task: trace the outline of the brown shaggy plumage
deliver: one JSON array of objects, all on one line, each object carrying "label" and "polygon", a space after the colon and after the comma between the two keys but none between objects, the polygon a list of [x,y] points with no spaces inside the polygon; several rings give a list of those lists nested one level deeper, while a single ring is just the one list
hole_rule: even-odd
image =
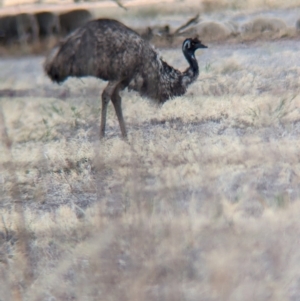
[{"label": "brown shaggy plumage", "polygon": [[119,91],[127,87],[138,92],[142,95],[161,103],[173,97],[181,95],[185,93],[187,88],[199,75],[199,70],[197,61],[194,55],[195,50],[199,48],[207,48],[197,39],[185,39],[182,50],[190,66],[183,72],[178,71],[162,60],[156,50],[145,40],[138,34],[118,21],[107,19],[98,19],[90,22],[75,31],[64,40],[47,58],[44,67],[47,74],[54,81],[59,83],[71,76],[77,77],[92,76],[105,80],[109,82],[102,94],[102,110],[100,136],[103,137],[105,133],[106,113],[108,101],[112,100],[119,122],[123,137],[127,135],[121,109],[121,98],[119,95]]}]

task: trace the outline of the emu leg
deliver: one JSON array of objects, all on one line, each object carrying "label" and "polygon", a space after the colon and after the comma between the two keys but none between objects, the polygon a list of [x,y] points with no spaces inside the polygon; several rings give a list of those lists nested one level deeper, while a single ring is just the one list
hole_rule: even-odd
[{"label": "emu leg", "polygon": [[125,123],[123,117],[121,103],[121,98],[119,94],[119,87],[116,87],[112,95],[112,97],[111,99],[113,103],[115,110],[119,123],[119,124],[123,138],[127,139],[127,133]]},{"label": "emu leg", "polygon": [[109,102],[112,97],[112,95],[117,86],[118,86],[119,82],[109,82],[102,94],[102,108],[101,117],[100,134],[100,138],[103,138],[105,135],[106,118],[107,112],[107,107]]}]

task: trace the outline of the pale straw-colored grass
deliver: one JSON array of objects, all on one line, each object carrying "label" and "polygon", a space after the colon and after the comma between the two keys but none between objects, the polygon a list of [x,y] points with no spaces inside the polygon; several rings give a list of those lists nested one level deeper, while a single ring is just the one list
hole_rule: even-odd
[{"label": "pale straw-colored grass", "polygon": [[[90,79],[79,80],[71,79],[60,87],[52,85],[42,74],[40,58],[25,58],[10,62],[10,71],[6,70],[1,82],[2,89],[23,90],[30,95],[22,97],[2,97],[0,103],[2,113],[1,134],[0,155],[0,299],[7,300],[173,300],[263,300],[298,300],[300,295],[299,287],[299,186],[300,176],[299,153],[299,60],[297,43],[292,41],[260,42],[243,45],[215,45],[198,54],[202,74],[184,96],[168,101],[161,108],[133,93],[122,92],[124,113],[129,133],[129,144],[120,139],[120,130],[112,106],[109,107],[106,140],[98,141],[99,123],[100,89],[104,87],[103,82]],[[167,62],[184,70],[186,64],[179,49],[161,51]],[[49,98],[41,87],[60,96]]]}]

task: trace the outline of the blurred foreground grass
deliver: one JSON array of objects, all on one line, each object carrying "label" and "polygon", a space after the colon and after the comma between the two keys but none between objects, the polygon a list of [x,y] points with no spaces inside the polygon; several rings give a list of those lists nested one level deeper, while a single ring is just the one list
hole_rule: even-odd
[{"label": "blurred foreground grass", "polygon": [[299,203],[289,204],[283,209],[275,209],[265,208],[261,218],[252,218],[244,214],[239,203],[235,205],[221,200],[207,200],[205,208],[197,209],[197,204],[193,201],[183,212],[175,212],[171,201],[162,200],[158,205],[162,210],[159,214],[140,199],[132,202],[122,214],[113,218],[105,216],[106,205],[95,205],[87,209],[79,219],[74,210],[67,206],[61,206],[56,212],[36,214],[29,210],[24,211],[27,232],[25,253],[20,247],[24,234],[21,238],[13,230],[17,216],[14,212],[2,214],[2,224],[6,226],[1,238],[1,297],[5,300],[161,300],[287,300],[297,300],[299,296],[299,218]]}]

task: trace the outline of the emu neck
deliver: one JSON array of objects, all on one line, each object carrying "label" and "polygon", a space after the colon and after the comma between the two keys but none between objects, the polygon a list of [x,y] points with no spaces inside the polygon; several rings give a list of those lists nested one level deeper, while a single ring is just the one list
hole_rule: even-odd
[{"label": "emu neck", "polygon": [[192,83],[192,82],[196,80],[199,74],[199,68],[198,63],[194,55],[194,52],[190,53],[192,52],[183,51],[184,55],[190,66],[189,67],[183,74],[183,78],[186,85],[188,85]]},{"label": "emu neck", "polygon": [[[130,82],[128,86],[129,90],[134,90],[140,93],[141,95],[146,96],[160,103],[164,103],[168,99],[185,94],[188,86],[198,77],[199,71],[198,64],[194,56],[189,54],[184,54],[190,66],[186,71],[182,72],[170,66],[164,61],[159,56],[155,51],[145,56],[146,58],[141,66],[141,69]],[[148,59],[152,57],[152,59]]]}]

